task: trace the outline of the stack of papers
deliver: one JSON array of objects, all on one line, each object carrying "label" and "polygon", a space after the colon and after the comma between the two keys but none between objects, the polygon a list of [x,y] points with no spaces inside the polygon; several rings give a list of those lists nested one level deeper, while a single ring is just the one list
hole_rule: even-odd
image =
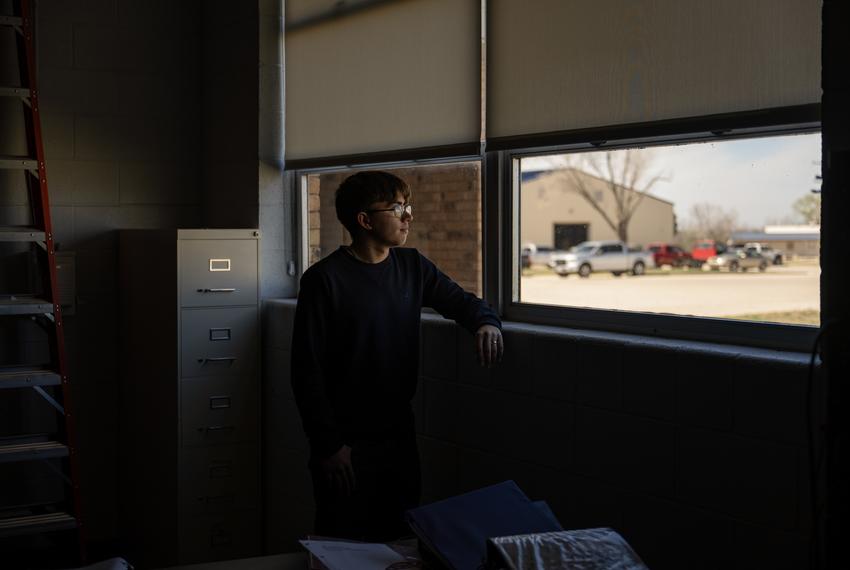
[{"label": "stack of papers", "polygon": [[537,570],[543,568],[581,568],[585,570],[600,569],[635,570],[649,570],[621,535],[609,528],[586,529],[491,538],[488,542],[488,567],[501,568],[509,568],[513,570]]},{"label": "stack of papers", "polygon": [[324,540],[301,540],[300,543],[319,561],[329,570],[384,570],[393,565],[407,560],[406,558],[385,544],[381,543],[367,543],[346,541]]}]

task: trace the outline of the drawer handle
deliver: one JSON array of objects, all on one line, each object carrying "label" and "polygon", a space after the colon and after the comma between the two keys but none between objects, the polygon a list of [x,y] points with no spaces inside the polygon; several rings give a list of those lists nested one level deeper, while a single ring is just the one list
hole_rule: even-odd
[{"label": "drawer handle", "polygon": [[209,399],[209,406],[211,410],[220,409],[227,409],[231,407],[231,396],[211,396]]},{"label": "drawer handle", "polygon": [[197,290],[197,292],[202,293],[229,293],[236,292],[236,288],[202,288]]},{"label": "drawer handle", "polygon": [[234,503],[235,497],[232,493],[227,495],[208,496],[197,497],[198,502],[203,502],[210,506],[221,505],[230,503]]},{"label": "drawer handle", "polygon": [[207,426],[198,428],[198,431],[203,432],[217,432],[232,431],[236,429],[234,425],[220,425],[218,426]]},{"label": "drawer handle", "polygon": [[232,365],[237,359],[236,357],[215,357],[213,358],[198,358],[197,362],[203,366],[211,362],[215,363],[218,362],[228,362]]}]

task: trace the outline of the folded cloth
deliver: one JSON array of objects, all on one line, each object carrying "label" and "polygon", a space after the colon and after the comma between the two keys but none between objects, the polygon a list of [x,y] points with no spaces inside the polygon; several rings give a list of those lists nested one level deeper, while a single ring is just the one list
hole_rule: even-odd
[{"label": "folded cloth", "polygon": [[474,570],[483,563],[486,553],[486,542],[489,537],[555,531],[563,529],[546,504],[533,504],[513,481],[506,481],[498,484],[406,511],[406,517],[412,529],[424,546],[443,566],[452,570]]}]

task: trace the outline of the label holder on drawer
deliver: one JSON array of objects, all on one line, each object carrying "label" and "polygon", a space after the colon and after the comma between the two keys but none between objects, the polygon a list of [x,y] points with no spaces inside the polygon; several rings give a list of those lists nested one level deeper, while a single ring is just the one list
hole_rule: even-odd
[{"label": "label holder on drawer", "polygon": [[228,394],[224,396],[213,396],[209,397],[209,406],[211,410],[222,409],[227,409],[231,407],[231,398]]},{"label": "label holder on drawer", "polygon": [[214,548],[217,547],[225,547],[233,545],[232,531],[221,523],[217,523],[212,526],[210,530],[210,547]]},{"label": "label holder on drawer", "polygon": [[231,260],[228,258],[211,259],[209,261],[209,272],[227,272],[231,271]]},{"label": "label holder on drawer", "polygon": [[223,479],[232,477],[232,473],[233,461],[215,461],[210,463],[208,468],[209,474],[209,479]]},{"label": "label holder on drawer", "polygon": [[209,341],[230,341],[232,334],[231,328],[209,328]]}]

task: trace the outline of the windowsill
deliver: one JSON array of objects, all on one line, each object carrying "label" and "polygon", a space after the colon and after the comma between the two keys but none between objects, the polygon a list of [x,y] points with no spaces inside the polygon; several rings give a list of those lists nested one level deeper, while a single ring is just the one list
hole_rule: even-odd
[{"label": "windowsill", "polygon": [[[750,360],[766,360],[785,365],[808,365],[810,354],[800,351],[790,351],[690,340],[674,339],[623,333],[504,321],[503,331],[574,341],[584,341],[624,345],[635,348],[643,348],[655,350],[673,350],[684,353],[714,354],[726,358],[740,358]],[[452,322],[438,315],[423,313],[422,320],[426,322],[451,324]]]},{"label": "windowsill", "polygon": [[[738,345],[716,343],[704,341],[677,339],[622,333],[505,321],[502,328],[507,332],[532,335],[557,339],[614,344],[634,348],[644,348],[652,350],[664,350],[705,355],[716,355],[723,358],[737,358],[753,361],[769,361],[773,363],[785,365],[808,366],[810,354],[802,351],[781,350]],[[448,320],[437,314],[422,312],[422,321],[431,325],[454,325],[453,321]],[[294,298],[264,300],[268,304],[294,308],[298,300]]]}]

